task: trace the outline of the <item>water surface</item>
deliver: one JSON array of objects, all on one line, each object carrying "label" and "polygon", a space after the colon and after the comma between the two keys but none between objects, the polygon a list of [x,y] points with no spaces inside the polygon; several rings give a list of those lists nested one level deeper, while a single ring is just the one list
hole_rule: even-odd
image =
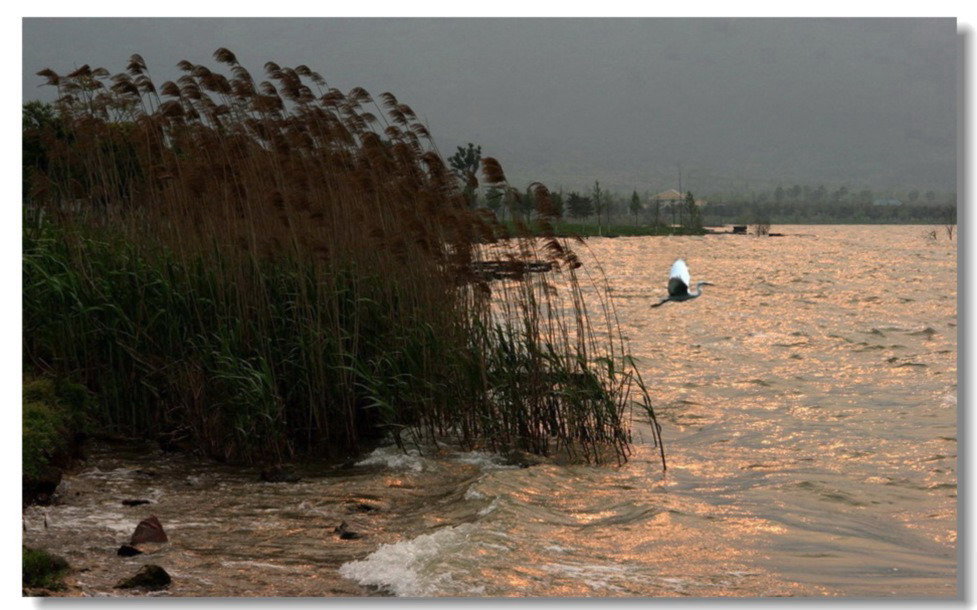
[{"label": "water surface", "polygon": [[[175,577],[167,595],[333,595],[810,596],[952,596],[956,594],[956,242],[928,239],[924,227],[794,226],[776,228],[788,236],[762,239],[740,236],[590,239],[581,255],[601,260],[624,333],[657,406],[670,466],[664,476],[646,424],[636,420],[634,455],[623,468],[544,464],[521,469],[489,454],[425,448],[423,456],[382,447],[351,469],[299,466],[302,483],[259,483],[256,470],[202,463],[186,458],[97,447],[83,469],[66,481],[60,505],[26,511],[24,542],[61,551],[80,571],[70,578],[81,594],[116,594],[112,586],[144,563],[159,563]],[[693,278],[716,282],[697,300],[649,308],[664,296],[669,266],[678,256],[687,259]],[[114,555],[140,518],[157,514],[172,541],[152,554],[123,559]],[[343,519],[364,538],[342,541],[332,531]],[[120,504],[127,498],[147,498],[153,504],[132,508]]]}]

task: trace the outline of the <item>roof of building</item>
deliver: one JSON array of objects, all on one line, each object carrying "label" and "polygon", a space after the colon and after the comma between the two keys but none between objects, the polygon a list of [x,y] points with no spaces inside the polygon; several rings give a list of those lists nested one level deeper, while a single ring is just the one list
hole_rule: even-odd
[{"label": "roof of building", "polygon": [[[675,189],[669,189],[657,194],[652,197],[652,201],[671,202],[684,202],[686,197],[687,196]],[[702,206],[706,204],[706,200],[699,198],[695,199],[695,205]]]},{"label": "roof of building", "polygon": [[665,201],[680,200],[684,200],[685,197],[682,193],[675,189],[669,189],[655,195],[652,199],[657,200]]}]

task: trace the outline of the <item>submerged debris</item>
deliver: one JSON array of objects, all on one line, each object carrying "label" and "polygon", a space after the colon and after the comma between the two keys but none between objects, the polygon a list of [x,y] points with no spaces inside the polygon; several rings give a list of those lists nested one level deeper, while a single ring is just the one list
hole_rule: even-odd
[{"label": "submerged debris", "polygon": [[358,539],[364,537],[364,535],[359,533],[348,530],[348,525],[344,520],[340,525],[335,528],[334,531],[338,535],[340,539],[346,540],[353,539]]},{"label": "submerged debris", "polygon": [[162,567],[152,564],[148,564],[143,566],[134,576],[119,582],[115,587],[119,589],[141,588],[149,590],[156,590],[164,588],[170,585],[172,581],[171,577]]},{"label": "submerged debris", "polygon": [[281,483],[279,482],[295,483],[301,480],[299,476],[289,469],[282,466],[274,466],[274,467],[264,470],[260,473],[260,480],[266,482]]},{"label": "submerged debris", "polygon": [[376,505],[365,502],[348,502],[344,505],[345,509],[348,513],[367,513],[379,511],[380,507]]}]

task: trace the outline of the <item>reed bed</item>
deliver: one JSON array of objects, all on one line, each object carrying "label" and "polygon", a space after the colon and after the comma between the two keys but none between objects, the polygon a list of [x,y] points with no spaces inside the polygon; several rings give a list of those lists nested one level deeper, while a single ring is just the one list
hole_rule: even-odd
[{"label": "reed bed", "polygon": [[[553,237],[548,190],[536,183],[537,226],[509,230],[473,208],[414,112],[389,92],[375,98],[360,87],[343,94],[306,66],[265,65],[265,79],[257,82],[226,48],[213,55],[227,73],[183,61],[179,79],[156,86],[138,54],[119,75],[84,66],[67,75],[39,72],[59,93],[54,116],[25,125],[25,137],[36,149],[25,166],[24,277],[24,355],[27,366],[82,382],[99,397],[94,419],[105,430],[191,446],[221,460],[270,461],[311,454],[342,457],[387,434],[400,444],[452,438],[467,447],[529,450],[543,455],[561,450],[588,461],[625,460],[630,452],[630,417],[636,403],[650,415],[661,446],[649,396],[624,349],[608,299],[596,305],[604,339],[598,340],[576,270],[581,266],[568,241]],[[493,158],[482,160],[483,179],[510,197],[520,197]],[[499,282],[478,273],[480,262],[504,259],[514,273]],[[549,262],[549,273],[527,273],[527,263]]]}]

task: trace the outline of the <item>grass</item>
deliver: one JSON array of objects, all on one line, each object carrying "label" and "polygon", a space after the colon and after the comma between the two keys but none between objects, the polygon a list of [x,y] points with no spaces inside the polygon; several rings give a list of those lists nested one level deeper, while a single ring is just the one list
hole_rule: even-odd
[{"label": "grass", "polygon": [[66,560],[60,557],[39,549],[34,549],[24,546],[22,550],[22,583],[25,588],[57,591],[66,588],[63,580],[70,568]]},{"label": "grass", "polygon": [[[534,185],[540,221],[536,231],[509,231],[472,209],[413,111],[387,92],[375,99],[359,87],[344,95],[306,66],[265,65],[267,80],[256,82],[227,49],[214,53],[230,74],[181,61],[182,77],[155,87],[139,55],[118,75],[85,66],[63,77],[47,69],[39,73],[60,90],[57,117],[30,127],[30,142],[44,144],[34,153],[24,217],[24,363],[43,372],[78,380],[99,397],[90,415],[106,430],[188,443],[221,460],[274,461],[308,453],[341,457],[386,434],[401,444],[449,437],[469,447],[524,448],[539,453],[566,451],[588,461],[625,460],[630,450],[629,417],[634,403],[650,410],[650,399],[624,349],[609,300],[591,306],[582,299],[573,248],[547,225],[552,214],[545,186]],[[551,262],[551,274],[516,274],[502,282],[490,282],[475,271],[480,260]],[[497,160],[483,159],[484,181],[510,190]]]},{"label": "grass", "polygon": [[22,453],[22,474],[27,479],[36,479],[42,476],[46,468],[53,464],[64,465],[70,458],[75,435],[85,430],[85,415],[90,407],[90,398],[83,386],[66,382],[27,376],[23,384]]}]

